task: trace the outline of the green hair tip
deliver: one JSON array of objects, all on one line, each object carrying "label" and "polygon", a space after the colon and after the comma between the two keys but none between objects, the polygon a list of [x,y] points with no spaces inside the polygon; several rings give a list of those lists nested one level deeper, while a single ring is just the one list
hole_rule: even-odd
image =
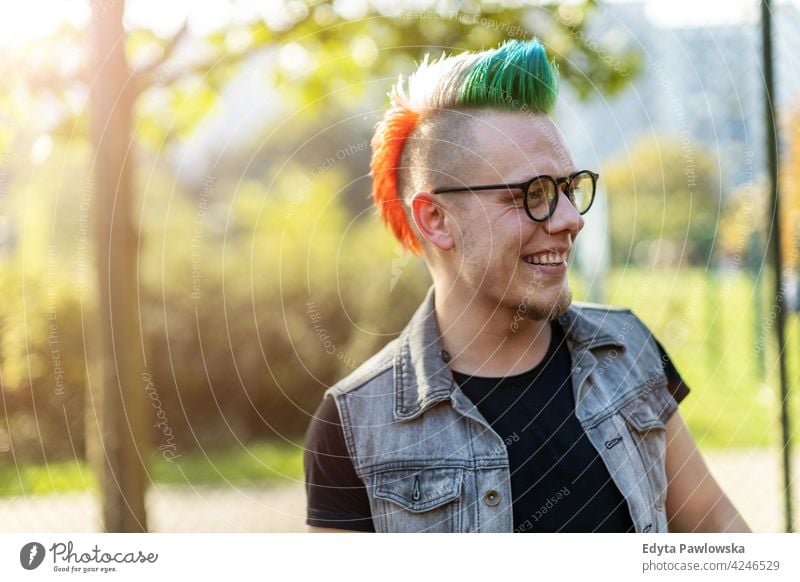
[{"label": "green hair tip", "polygon": [[526,41],[514,40],[508,41],[495,50],[479,58],[466,75],[462,83],[459,98],[459,104],[467,107],[495,107],[509,109],[519,109],[526,108],[536,113],[549,113],[555,106],[558,90],[559,77],[556,62],[548,60],[544,46],[536,39]]}]

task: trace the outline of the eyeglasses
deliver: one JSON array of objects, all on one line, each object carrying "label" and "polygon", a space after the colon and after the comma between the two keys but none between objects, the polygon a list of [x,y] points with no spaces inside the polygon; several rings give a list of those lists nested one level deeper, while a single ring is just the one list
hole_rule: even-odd
[{"label": "eyeglasses", "polygon": [[509,190],[524,193],[523,199],[526,212],[533,221],[542,222],[550,218],[554,213],[558,203],[558,194],[563,184],[567,187],[563,190],[569,200],[581,215],[585,214],[590,208],[594,200],[597,182],[599,174],[586,170],[580,170],[566,177],[555,177],[547,175],[537,176],[525,182],[514,184],[499,184],[461,187],[455,188],[437,188],[431,192],[435,195],[456,192],[498,190]]}]

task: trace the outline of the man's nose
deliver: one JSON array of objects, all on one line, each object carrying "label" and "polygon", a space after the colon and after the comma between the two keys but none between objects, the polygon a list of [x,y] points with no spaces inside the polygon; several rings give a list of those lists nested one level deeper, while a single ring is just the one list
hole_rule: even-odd
[{"label": "man's nose", "polygon": [[552,216],[543,223],[547,231],[551,234],[564,231],[570,231],[574,236],[583,228],[585,223],[583,218],[576,208],[571,202],[564,192],[559,189],[559,194],[556,207]]}]

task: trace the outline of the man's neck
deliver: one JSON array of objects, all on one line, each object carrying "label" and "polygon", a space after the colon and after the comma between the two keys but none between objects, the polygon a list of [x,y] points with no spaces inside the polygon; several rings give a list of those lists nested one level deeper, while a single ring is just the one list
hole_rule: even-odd
[{"label": "man's neck", "polygon": [[449,367],[453,370],[464,374],[491,377],[500,377],[520,374],[532,368],[542,361],[550,344],[552,329],[549,320],[531,320],[519,312],[504,305],[486,306],[473,299],[458,297],[454,291],[448,295],[437,287],[435,291],[435,312],[444,348],[450,355]]}]

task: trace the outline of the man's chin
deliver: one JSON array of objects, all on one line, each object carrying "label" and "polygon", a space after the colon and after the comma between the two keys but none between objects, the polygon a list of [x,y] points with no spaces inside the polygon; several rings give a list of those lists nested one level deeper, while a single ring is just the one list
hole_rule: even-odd
[{"label": "man's chin", "polygon": [[550,302],[538,301],[532,301],[524,302],[519,305],[519,313],[529,319],[534,320],[555,320],[567,311],[572,302],[572,295],[571,291],[568,287],[564,287],[555,300]]}]

